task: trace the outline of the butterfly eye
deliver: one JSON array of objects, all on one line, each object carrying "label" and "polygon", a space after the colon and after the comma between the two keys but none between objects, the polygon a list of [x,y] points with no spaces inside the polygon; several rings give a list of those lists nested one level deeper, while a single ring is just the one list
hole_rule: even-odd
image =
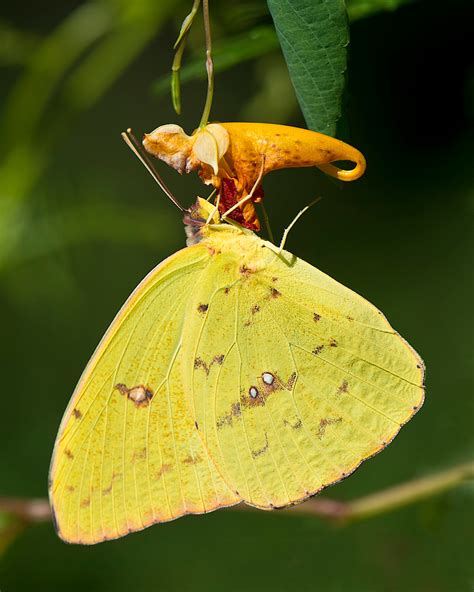
[{"label": "butterfly eye", "polygon": [[272,385],[275,379],[275,378],[272,374],[268,372],[264,372],[262,375],[262,379],[265,384],[268,385]]},{"label": "butterfly eye", "polygon": [[251,388],[250,386],[249,392],[250,398],[251,396],[254,400],[258,395],[259,393],[257,388],[253,386]]}]

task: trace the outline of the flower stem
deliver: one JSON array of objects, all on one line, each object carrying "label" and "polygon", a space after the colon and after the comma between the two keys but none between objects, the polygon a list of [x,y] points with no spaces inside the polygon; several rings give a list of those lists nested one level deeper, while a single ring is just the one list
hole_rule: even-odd
[{"label": "flower stem", "polygon": [[210,26],[209,9],[209,0],[203,0],[203,16],[205,33],[206,51],[206,67],[208,82],[206,101],[205,104],[199,127],[204,127],[208,122],[213,100],[214,86],[214,70],[212,56],[212,42]]}]

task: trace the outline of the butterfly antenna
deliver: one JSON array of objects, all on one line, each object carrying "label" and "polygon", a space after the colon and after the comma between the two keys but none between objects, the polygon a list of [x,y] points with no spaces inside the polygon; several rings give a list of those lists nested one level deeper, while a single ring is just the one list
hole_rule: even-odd
[{"label": "butterfly antenna", "polygon": [[180,204],[164,182],[162,178],[132,132],[132,131],[129,127],[126,131],[121,133],[122,138],[128,146],[137,157],[166,195],[181,212],[186,212],[187,210]]},{"label": "butterfly antenna", "polygon": [[278,251],[277,255],[281,254],[287,239],[288,235],[290,231],[302,215],[311,207],[320,201],[321,201],[322,197],[318,197],[301,210],[295,217],[288,227],[284,231]]}]

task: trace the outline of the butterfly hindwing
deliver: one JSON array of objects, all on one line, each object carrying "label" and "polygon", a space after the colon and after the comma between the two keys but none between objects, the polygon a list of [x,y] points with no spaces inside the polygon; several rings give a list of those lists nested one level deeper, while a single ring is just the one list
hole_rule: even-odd
[{"label": "butterfly hindwing", "polygon": [[50,495],[59,533],[68,542],[92,543],[120,536],[134,530],[139,530],[152,523],[166,521],[188,513],[201,513],[237,502],[237,498],[228,488],[214,467],[201,441],[184,395],[182,344],[187,307],[193,306],[192,293],[208,263],[207,250],[198,245],[179,252],[156,268],[137,288],[112,324],[88,365],[77,387],[61,425],[52,462]]},{"label": "butterfly hindwing", "polygon": [[185,392],[190,393],[199,430],[207,449],[230,487],[248,503],[264,508],[281,507],[301,500],[351,473],[360,463],[385,447],[423,402],[423,369],[421,360],[371,304],[313,267],[285,252],[279,258],[268,244],[247,234],[237,240],[214,241],[215,256],[203,277],[199,297],[206,302],[205,316],[191,315],[189,331],[198,338],[187,354],[193,357],[195,368]]}]

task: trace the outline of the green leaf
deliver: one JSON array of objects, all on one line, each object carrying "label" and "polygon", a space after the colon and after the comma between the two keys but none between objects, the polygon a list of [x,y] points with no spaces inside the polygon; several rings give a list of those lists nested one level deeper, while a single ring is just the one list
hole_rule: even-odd
[{"label": "green leaf", "polygon": [[349,40],[346,8],[343,0],[267,0],[295,90],[308,127],[313,130],[330,135],[335,135],[337,122],[341,115],[341,105],[346,66],[346,49]]}]

